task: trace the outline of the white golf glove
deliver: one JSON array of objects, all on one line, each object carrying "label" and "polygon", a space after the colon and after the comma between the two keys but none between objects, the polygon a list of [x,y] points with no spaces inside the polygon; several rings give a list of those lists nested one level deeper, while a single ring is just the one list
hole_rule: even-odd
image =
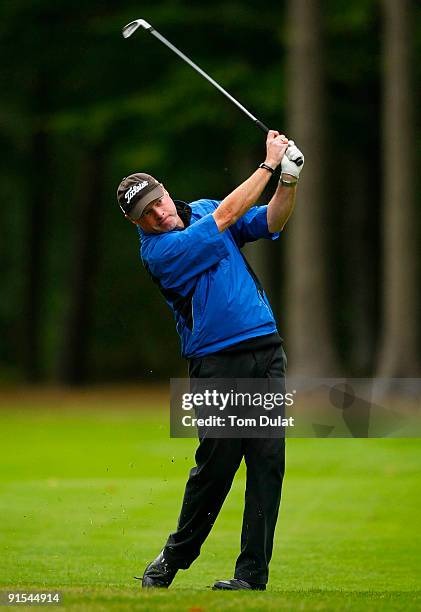
[{"label": "white golf glove", "polygon": [[[297,178],[298,179],[301,171],[304,165],[304,156],[295,144],[293,140],[289,140],[289,145],[282,159],[281,164],[282,173],[288,174]],[[302,158],[302,164],[298,165],[294,162],[300,158]]]}]

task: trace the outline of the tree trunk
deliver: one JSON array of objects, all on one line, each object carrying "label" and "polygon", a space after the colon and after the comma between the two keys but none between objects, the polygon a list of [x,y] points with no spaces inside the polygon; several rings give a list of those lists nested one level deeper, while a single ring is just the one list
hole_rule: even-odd
[{"label": "tree trunk", "polygon": [[412,117],[412,93],[410,81],[410,49],[411,41],[409,0],[383,0],[384,20],[384,69],[383,86],[384,106],[383,111],[384,193],[383,246],[383,321],[377,372],[378,377],[408,377],[419,373],[417,358],[418,322],[417,309],[416,244],[414,232],[416,224],[414,205],[414,127]]},{"label": "tree trunk", "polygon": [[27,222],[26,253],[24,275],[25,280],[23,300],[23,337],[22,341],[24,378],[28,382],[38,382],[42,377],[41,355],[42,319],[45,273],[46,222],[50,196],[51,184],[51,153],[49,149],[48,135],[45,129],[49,105],[47,79],[46,75],[42,73],[36,73],[33,77],[34,88],[33,93],[33,117],[32,121],[35,127],[30,145],[29,158],[21,176],[28,177],[26,197],[28,206],[26,218]]},{"label": "tree trunk", "polygon": [[341,300],[345,313],[342,322],[349,336],[349,348],[347,352],[346,360],[354,374],[358,376],[366,376],[371,375],[375,356],[376,306],[376,275],[377,271],[374,240],[370,219],[370,205],[369,192],[370,173],[363,156],[355,156],[345,152],[340,157],[340,166],[347,169],[345,189],[340,198],[344,208],[341,212],[343,217],[340,239],[343,250],[341,254],[345,263],[343,271],[342,283],[345,289]]},{"label": "tree trunk", "polygon": [[290,361],[289,374],[304,376],[333,376],[338,368],[332,341],[327,284],[325,232],[323,211],[326,206],[323,175],[324,163],[332,163],[324,147],[325,128],[320,13],[318,0],[290,0],[287,30],[289,34],[287,68],[288,99],[287,104],[287,114],[288,134],[304,152],[306,163],[298,189],[296,208],[285,232],[287,243],[287,263],[286,328],[287,348]]},{"label": "tree trunk", "polygon": [[63,330],[63,344],[58,366],[58,378],[60,383],[72,385],[80,384],[86,381],[88,372],[90,330],[92,318],[93,300],[97,271],[101,222],[104,214],[101,208],[104,202],[103,186],[104,182],[104,152],[102,148],[96,148],[89,151],[81,171],[81,190],[78,207],[75,218],[75,235],[76,239],[73,258],[68,311]]}]

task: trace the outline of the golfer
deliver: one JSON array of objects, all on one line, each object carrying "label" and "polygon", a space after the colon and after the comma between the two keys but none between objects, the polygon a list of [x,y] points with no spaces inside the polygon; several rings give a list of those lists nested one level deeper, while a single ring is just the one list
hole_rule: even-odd
[{"label": "golfer", "polygon": [[[174,200],[162,184],[148,174],[136,173],[123,179],[117,190],[117,199],[126,218],[136,225],[140,236],[142,262],[173,311],[181,341],[182,354],[188,361],[189,377],[197,378],[285,378],[286,359],[273,314],[265,292],[240,251],[243,244],[263,238],[272,240],[277,239],[293,210],[297,183],[301,168],[293,161],[303,157],[293,141],[273,130],[267,134],[265,160],[248,178],[221,201],[202,199],[190,203]],[[240,552],[232,579],[217,581],[213,588],[227,590],[266,590],[284,471],[284,438],[210,438],[203,436],[195,454],[196,466],[192,468],[187,482],[176,531],[169,535],[161,554],[145,568],[141,586],[168,588],[179,569],[187,569],[196,558],[218,515],[243,456],[247,467],[246,489]],[[267,206],[255,205],[275,170],[281,164],[281,179]]]}]

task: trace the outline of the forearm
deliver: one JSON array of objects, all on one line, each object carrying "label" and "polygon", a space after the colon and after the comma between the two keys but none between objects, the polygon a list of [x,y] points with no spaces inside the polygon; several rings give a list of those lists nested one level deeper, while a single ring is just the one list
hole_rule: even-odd
[{"label": "forearm", "polygon": [[271,177],[271,172],[262,168],[258,168],[249,178],[240,185],[223,200],[213,215],[219,231],[223,231],[233,224],[253,206],[259,198]]},{"label": "forearm", "polygon": [[232,225],[254,205],[262,193],[272,174],[271,168],[273,171],[281,162],[289,143],[288,139],[284,135],[280,135],[278,131],[269,130],[266,140],[266,154],[265,163],[270,169],[258,168],[253,174],[226,197],[221,203],[213,214],[216,223],[220,232],[225,230]]},{"label": "forearm", "polygon": [[[268,204],[267,215],[268,228],[271,233],[277,232],[282,230],[294,210],[297,185],[289,187],[284,187],[280,181],[275,193]],[[293,176],[291,178],[295,180]]]}]

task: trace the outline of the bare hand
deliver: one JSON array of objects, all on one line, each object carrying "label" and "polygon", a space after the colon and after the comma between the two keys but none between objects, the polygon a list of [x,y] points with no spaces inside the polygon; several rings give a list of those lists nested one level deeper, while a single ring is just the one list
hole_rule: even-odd
[{"label": "bare hand", "polygon": [[275,130],[270,130],[268,133],[266,143],[266,148],[267,152],[265,162],[273,168],[276,168],[281,162],[289,143],[288,138],[284,135]]}]

